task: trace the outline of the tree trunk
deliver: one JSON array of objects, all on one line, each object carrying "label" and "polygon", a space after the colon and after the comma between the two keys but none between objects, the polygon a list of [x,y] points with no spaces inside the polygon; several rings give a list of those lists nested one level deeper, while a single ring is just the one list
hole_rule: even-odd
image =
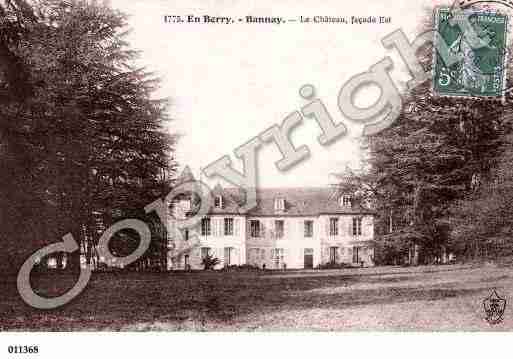
[{"label": "tree trunk", "polygon": [[0,72],[4,73],[8,83],[9,89],[9,93],[14,99],[22,101],[24,99],[30,97],[31,91],[28,80],[28,76],[20,60],[12,53],[4,42],[0,41]]},{"label": "tree trunk", "polygon": [[413,243],[409,245],[408,252],[408,264],[414,266],[418,266],[419,264],[420,245]]},{"label": "tree trunk", "polygon": [[447,257],[447,251],[445,246],[443,244],[441,247],[441,256],[440,260],[441,264],[446,264],[448,262]]}]

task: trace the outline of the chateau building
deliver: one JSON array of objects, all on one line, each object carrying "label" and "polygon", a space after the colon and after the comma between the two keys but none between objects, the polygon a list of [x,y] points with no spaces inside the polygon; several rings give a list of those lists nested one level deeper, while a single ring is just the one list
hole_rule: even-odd
[{"label": "chateau building", "polygon": [[[241,209],[245,202],[244,195],[237,189],[218,186],[213,189],[214,204],[208,213],[194,229],[181,231],[181,236],[170,235],[170,249],[168,257],[168,270],[203,269],[202,259],[209,254],[219,259],[216,270],[226,266],[247,264],[269,269],[293,269],[314,268],[320,264],[335,263],[344,263],[356,266],[372,266],[374,255],[374,214],[371,210],[353,202],[351,197],[340,193],[332,188],[278,188],[257,190],[257,206],[245,214]],[[182,198],[171,205],[173,216],[184,218],[186,213],[191,210],[191,198]]]}]

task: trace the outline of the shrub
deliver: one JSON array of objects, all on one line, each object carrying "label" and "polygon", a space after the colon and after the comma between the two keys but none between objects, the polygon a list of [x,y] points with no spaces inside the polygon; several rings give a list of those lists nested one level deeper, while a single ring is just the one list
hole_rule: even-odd
[{"label": "shrub", "polygon": [[260,269],[256,266],[255,266],[248,264],[244,264],[242,265],[232,265],[224,267],[223,270],[230,271],[253,271],[258,270]]},{"label": "shrub", "polygon": [[220,260],[212,255],[210,254],[209,254],[203,258],[202,261],[202,265],[204,266],[204,270],[210,270],[214,269],[214,267],[220,263]]},{"label": "shrub", "polygon": [[315,268],[318,269],[322,270],[327,269],[340,269],[349,268],[353,267],[349,264],[345,263],[334,263],[330,262],[328,263],[320,264]]}]

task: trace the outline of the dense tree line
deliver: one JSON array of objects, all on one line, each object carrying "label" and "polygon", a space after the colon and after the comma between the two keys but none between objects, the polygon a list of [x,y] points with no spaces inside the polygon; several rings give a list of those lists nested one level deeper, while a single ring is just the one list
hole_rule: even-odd
[{"label": "dense tree line", "polygon": [[349,169],[339,175],[342,188],[356,192],[360,200],[369,202],[378,212],[377,230],[379,253],[377,259],[386,263],[415,262],[428,263],[444,257],[449,251],[467,257],[479,252],[478,246],[493,237],[498,238],[509,230],[508,211],[511,206],[507,201],[513,192],[511,185],[511,146],[510,95],[505,105],[490,100],[461,99],[433,97],[426,85],[414,91],[408,99],[404,111],[394,125],[374,137],[365,139],[363,147],[368,156],[362,172],[356,172]]},{"label": "dense tree line", "polygon": [[[510,91],[506,93],[504,102],[499,99],[455,98],[432,96],[429,80],[403,96],[403,111],[392,126],[378,134],[362,140],[362,148],[366,156],[360,172],[348,169],[339,174],[341,188],[357,193],[358,198],[373,206],[377,213],[377,261],[384,264],[417,263],[432,263],[446,260],[448,253],[456,254],[457,259],[509,254],[512,240],[509,236],[511,229],[511,200],[513,195],[511,131],[513,123],[513,97]],[[430,72],[432,48],[425,46],[418,55],[426,70]],[[511,62],[506,69],[510,74]],[[513,85],[509,79],[508,88]]]},{"label": "dense tree line", "polygon": [[[43,246],[60,240],[65,233],[72,233],[90,262],[96,260],[94,247],[104,229],[117,220],[124,218],[142,218],[152,223],[154,239],[151,252],[162,253],[160,249],[166,246],[163,230],[154,219],[146,218],[142,207],[168,191],[175,168],[173,151],[177,136],[165,134],[164,125],[168,120],[166,100],[153,99],[159,81],[144,69],[134,66],[138,53],[126,43],[127,25],[125,15],[106,6],[89,1],[48,0],[29,3],[23,0],[0,0],[0,184],[0,239],[2,246],[0,265],[10,272],[16,272],[27,255]],[[119,252],[128,246],[120,243],[137,241],[131,232],[119,234],[112,251]],[[71,259],[72,267],[78,267],[77,253]],[[143,257],[140,263],[147,263],[148,259]]]}]

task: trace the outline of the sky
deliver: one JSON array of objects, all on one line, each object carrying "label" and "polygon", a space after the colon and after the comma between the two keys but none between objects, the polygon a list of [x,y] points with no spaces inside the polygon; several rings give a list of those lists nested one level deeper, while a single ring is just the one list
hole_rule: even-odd
[{"label": "sky", "polygon": [[[433,1],[334,0],[316,1],[267,0],[239,1],[232,0],[178,1],[147,0],[143,1],[112,0],[110,5],[130,15],[129,24],[132,29],[128,39],[132,47],[142,51],[140,62],[162,77],[162,87],[156,95],[171,99],[170,115],[173,120],[167,126],[168,131],[182,135],[178,144],[176,156],[182,170],[186,164],[198,178],[200,170],[226,154],[231,156],[234,167],[242,172],[242,162],[234,156],[233,151],[271,126],[282,122],[286,116],[308,103],[299,96],[299,89],[305,84],[313,84],[319,99],[323,101],[335,122],[344,122],[349,129],[348,134],[328,147],[321,146],[317,140],[320,130],[315,121],[306,118],[290,135],[295,146],[308,145],[311,156],[287,172],[280,172],[274,165],[282,156],[273,143],[265,144],[258,155],[259,185],[263,187],[285,187],[324,186],[334,183],[335,179],[331,174],[342,171],[346,165],[358,167],[363,155],[360,150],[362,126],[346,120],[337,107],[337,98],[341,88],[352,76],[368,70],[370,66],[390,55],[394,62],[392,76],[399,87],[410,78],[396,51],[385,49],[381,44],[381,38],[400,27],[412,41],[419,30],[419,22],[425,14],[425,7],[431,5]],[[164,15],[189,15],[232,16],[237,19],[247,16],[277,16],[289,19],[301,16],[390,16],[392,23],[355,25],[290,23],[282,24],[172,24],[164,22]],[[372,105],[379,98],[379,90],[372,86],[358,93],[356,104],[363,107]],[[201,177],[211,185],[217,182]]]}]

